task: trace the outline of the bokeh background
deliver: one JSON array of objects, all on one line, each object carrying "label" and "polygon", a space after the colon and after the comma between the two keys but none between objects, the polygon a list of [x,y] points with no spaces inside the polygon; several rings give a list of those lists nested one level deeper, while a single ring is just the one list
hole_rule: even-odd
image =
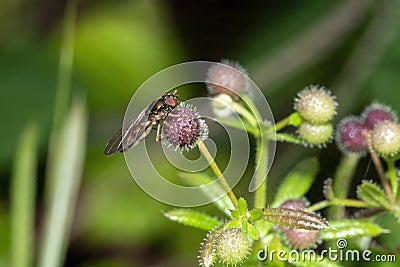
[{"label": "bokeh background", "polygon": [[[78,1],[71,82],[71,97],[85,95],[89,113],[88,137],[83,174],[66,254],[65,266],[116,266],[197,266],[198,247],[206,233],[171,223],[162,216],[162,211],[170,208],[146,195],[134,182],[129,174],[122,155],[106,158],[102,152],[108,139],[121,124],[125,109],[136,88],[153,74],[169,66],[186,61],[199,60],[221,61],[222,57],[240,62],[268,99],[277,120],[291,113],[296,92],[309,84],[321,84],[331,89],[340,104],[338,119],[350,113],[360,114],[364,106],[376,99],[400,111],[400,1],[343,1],[324,0],[249,1],[216,1],[140,0],[100,1]],[[34,121],[39,125],[40,135],[35,225],[35,253],[40,242],[45,214],[44,209],[46,157],[55,104],[66,1],[40,0],[0,1],[0,125],[0,266],[10,266],[10,189],[13,161],[20,134],[28,122]],[[321,186],[325,178],[333,175],[340,154],[334,144],[323,150],[280,144],[268,183],[270,199],[280,180],[298,160],[307,155],[318,155],[322,165],[318,180],[309,196],[310,201],[322,200]],[[368,159],[364,159],[361,164],[354,186],[366,175],[373,179],[375,172],[368,169]],[[399,231],[393,231],[390,237],[383,238],[382,242],[392,249],[399,246]],[[192,90],[185,90],[183,99],[207,94],[205,86],[194,86]],[[239,195],[248,196],[244,182],[236,189]],[[212,207],[203,207],[199,208],[222,216]],[[388,219],[388,224],[397,225]]]}]

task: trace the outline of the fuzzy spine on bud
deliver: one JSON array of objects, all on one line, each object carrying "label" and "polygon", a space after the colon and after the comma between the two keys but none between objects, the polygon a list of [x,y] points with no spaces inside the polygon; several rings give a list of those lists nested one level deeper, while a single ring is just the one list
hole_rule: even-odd
[{"label": "fuzzy spine on bud", "polygon": [[242,94],[247,94],[249,89],[249,81],[246,70],[238,63],[233,61],[226,60],[222,60],[221,63],[215,64],[209,68],[206,78],[206,82],[209,93],[213,96],[221,94],[225,94],[235,99]]},{"label": "fuzzy spine on bud", "polygon": [[384,121],[392,121],[397,122],[397,116],[390,106],[385,105],[378,102],[374,102],[365,108],[361,116],[364,120],[365,126],[369,129],[371,130],[375,128],[375,126]]},{"label": "fuzzy spine on bud", "polygon": [[371,137],[371,143],[372,149],[380,155],[384,157],[392,157],[398,155],[400,152],[400,125],[395,122],[391,121],[384,121],[375,126],[376,127],[372,130]]},{"label": "fuzzy spine on bud", "polygon": [[227,265],[231,265],[235,266],[240,265],[245,261],[250,253],[252,245],[252,241],[247,234],[243,232],[241,228],[226,228],[219,233],[214,243],[215,249],[215,253],[220,262]]},{"label": "fuzzy spine on bud", "polygon": [[365,155],[368,150],[368,143],[365,137],[365,126],[362,119],[354,116],[350,116],[341,120],[337,127],[335,140],[338,147],[343,153],[353,153],[357,154],[361,156]]},{"label": "fuzzy spine on bud", "polygon": [[333,129],[333,127],[331,123],[322,124],[318,125],[312,124],[305,121],[299,126],[298,131],[298,133],[303,140],[304,144],[313,147],[314,145],[320,147],[325,147],[327,143],[331,141],[332,137]]},{"label": "fuzzy spine on bud", "polygon": [[308,86],[298,93],[297,97],[295,100],[294,108],[299,114],[303,119],[313,124],[324,124],[328,122],[333,118],[336,113],[336,108],[338,105],[336,101],[334,96],[332,96],[330,91],[324,88],[317,85]]},{"label": "fuzzy spine on bud", "polygon": [[163,128],[162,132],[164,141],[165,139],[165,144],[169,146],[173,146],[177,150],[188,150],[194,148],[198,139],[205,140],[208,136],[208,127],[204,120],[200,118],[200,114],[198,112],[196,108],[191,105],[181,102],[169,115],[166,119],[163,124]]}]

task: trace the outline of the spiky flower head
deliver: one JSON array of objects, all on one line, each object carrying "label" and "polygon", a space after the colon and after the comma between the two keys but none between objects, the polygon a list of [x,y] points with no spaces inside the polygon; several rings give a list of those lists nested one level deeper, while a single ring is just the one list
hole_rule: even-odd
[{"label": "spiky flower head", "polygon": [[166,143],[166,145],[175,147],[175,150],[187,150],[191,149],[196,146],[196,143],[198,139],[205,140],[208,136],[208,127],[204,120],[200,116],[196,108],[192,105],[181,102],[168,116],[163,124],[162,136]]},{"label": "spiky flower head", "polygon": [[341,121],[338,125],[336,132],[336,142],[340,150],[345,154],[349,153],[353,153],[357,154],[361,156],[365,155],[368,150],[368,143],[365,137],[365,126],[361,118],[353,116],[349,116],[341,120]]},{"label": "spiky flower head", "polygon": [[298,133],[302,139],[305,145],[309,145],[309,146],[313,147],[314,145],[320,147],[325,147],[327,143],[331,141],[332,137],[333,129],[333,127],[331,123],[322,124],[318,125],[309,123],[310,122],[303,121],[299,127],[298,129]]},{"label": "spiky flower head", "polygon": [[332,96],[330,91],[325,88],[318,85],[311,85],[306,87],[301,91],[299,92],[297,97],[295,100],[294,108],[300,115],[303,119],[313,124],[324,124],[328,122],[333,118],[336,113],[336,108],[338,105],[336,101],[334,96]]},{"label": "spiky flower head", "polygon": [[386,121],[393,121],[397,122],[397,116],[390,106],[385,105],[378,102],[375,102],[366,107],[362,114],[362,116],[364,120],[365,125],[367,128],[372,130],[377,125],[381,122]]},{"label": "spiky flower head", "polygon": [[[320,231],[316,230],[310,230],[300,229],[285,227],[279,227],[284,233],[286,237],[287,242],[295,249],[304,249],[309,248],[313,246],[319,241]],[[303,210],[306,208],[304,202],[300,200],[296,199],[291,199],[284,202],[280,207],[283,208],[287,208],[297,210]]]},{"label": "spiky flower head", "polygon": [[249,87],[249,81],[246,70],[238,63],[233,61],[226,60],[222,60],[220,64],[215,64],[209,68],[206,78],[206,82],[209,93],[213,96],[221,94],[226,94],[233,98],[237,98],[239,94],[248,93]]},{"label": "spiky flower head", "polygon": [[220,262],[226,265],[230,265],[234,266],[241,265],[247,258],[250,253],[252,245],[252,241],[247,234],[243,232],[241,228],[226,228],[219,233],[215,241],[214,245],[215,249],[215,253]]},{"label": "spiky flower head", "polygon": [[391,157],[395,156],[400,153],[400,125],[395,122],[391,121],[384,121],[375,126],[376,127],[372,130],[371,137],[371,141],[372,149],[380,155],[384,157]]}]

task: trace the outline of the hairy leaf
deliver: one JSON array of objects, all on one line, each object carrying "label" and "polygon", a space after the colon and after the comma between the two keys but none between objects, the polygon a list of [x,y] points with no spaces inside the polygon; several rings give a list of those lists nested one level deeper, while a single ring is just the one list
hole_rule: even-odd
[{"label": "hairy leaf", "polygon": [[383,233],[385,233],[388,231],[375,224],[371,222],[353,219],[345,220],[330,221],[329,225],[333,228],[321,230],[321,238],[325,240],[337,239],[342,238],[349,238],[357,236],[376,236]]},{"label": "hairy leaf", "polygon": [[164,217],[165,216],[172,221],[180,223],[184,225],[191,226],[200,229],[204,230],[209,231],[223,224],[223,222],[215,218],[203,213],[188,209],[176,209],[164,213]]},{"label": "hairy leaf", "polygon": [[307,212],[303,210],[297,210],[285,208],[264,208],[264,214],[263,219],[272,223],[282,226],[293,228],[309,230],[320,230],[325,229],[330,227],[323,218],[319,216],[312,213]]}]

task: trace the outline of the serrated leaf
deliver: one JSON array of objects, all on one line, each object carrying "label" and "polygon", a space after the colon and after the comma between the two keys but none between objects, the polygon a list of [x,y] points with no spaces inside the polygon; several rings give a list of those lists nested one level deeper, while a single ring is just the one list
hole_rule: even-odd
[{"label": "serrated leaf", "polygon": [[164,216],[172,221],[204,230],[209,231],[223,224],[223,222],[217,219],[206,214],[188,209],[176,209],[164,213]]},{"label": "serrated leaf", "polygon": [[248,224],[247,232],[246,232],[250,237],[253,240],[257,240],[259,239],[259,235],[257,230],[253,224],[249,223]]},{"label": "serrated leaf", "polygon": [[391,205],[386,195],[381,188],[377,185],[373,183],[369,182],[363,182],[358,188],[358,189],[357,193],[359,198],[364,201],[371,205],[378,207],[383,207],[387,209],[391,209]]},{"label": "serrated leaf", "polygon": [[345,220],[330,221],[329,223],[332,228],[321,231],[321,239],[328,240],[344,238],[349,238],[359,236],[369,236],[373,237],[388,231],[382,228],[378,225],[371,222],[353,219]]},{"label": "serrated leaf", "polygon": [[254,209],[250,211],[250,215],[248,219],[250,221],[256,221],[261,219],[263,215],[263,211],[260,209]]},{"label": "serrated leaf", "polygon": [[242,224],[241,220],[232,220],[227,223],[225,225],[226,228],[239,228],[243,225]]},{"label": "serrated leaf", "polygon": [[[226,194],[225,190],[217,183],[213,183],[212,186],[207,187],[207,190],[200,189],[210,200],[216,200],[212,202],[223,212],[230,217],[231,215],[231,210],[235,209],[234,205],[230,199]],[[212,183],[214,179],[204,174],[200,173],[183,173],[183,172],[179,174],[181,179],[189,185],[194,187],[198,187]],[[223,197],[219,198],[220,195],[224,195]]]},{"label": "serrated leaf", "polygon": [[238,208],[240,215],[246,215],[248,207],[246,200],[244,198],[240,198],[238,202]]},{"label": "serrated leaf", "polygon": [[325,229],[330,227],[323,218],[315,214],[301,210],[297,210],[285,208],[266,208],[264,210],[263,219],[277,225],[293,228],[309,230],[320,230]]},{"label": "serrated leaf", "polygon": [[277,207],[285,201],[289,199],[297,199],[303,197],[307,193],[314,181],[318,171],[319,165],[319,161],[315,158],[308,158],[297,165],[286,177],[280,186],[276,195],[272,206]]}]

